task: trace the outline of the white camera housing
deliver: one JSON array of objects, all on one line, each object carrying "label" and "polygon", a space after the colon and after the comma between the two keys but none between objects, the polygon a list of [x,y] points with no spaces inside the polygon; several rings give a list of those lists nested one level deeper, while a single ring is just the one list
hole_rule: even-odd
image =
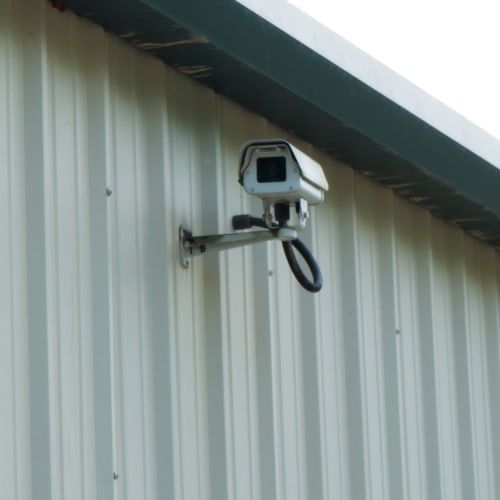
[{"label": "white camera housing", "polygon": [[[294,146],[283,139],[272,139],[268,140],[250,140],[241,147],[239,180],[246,192],[261,198],[264,204],[266,224],[270,227],[278,221],[281,225],[300,229],[304,227],[308,214],[307,205],[316,205],[322,202],[324,198],[324,193],[328,188],[328,184],[321,166],[314,160]],[[283,215],[283,207],[295,208],[295,214],[288,216]],[[296,218],[291,224],[292,215]],[[275,209],[278,204],[279,210]]]}]

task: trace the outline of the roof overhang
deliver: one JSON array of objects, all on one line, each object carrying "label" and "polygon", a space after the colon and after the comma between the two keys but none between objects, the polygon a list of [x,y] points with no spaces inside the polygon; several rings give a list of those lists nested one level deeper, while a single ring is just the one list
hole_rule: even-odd
[{"label": "roof overhang", "polygon": [[[409,83],[394,78],[394,74],[324,28],[303,16],[309,31],[291,35],[286,27],[284,9],[296,19],[298,11],[278,0],[266,2],[266,11],[259,14],[235,0],[63,0],[63,4],[141,49],[149,52],[173,67],[270,120],[405,197],[500,249],[500,172],[496,158],[500,158],[500,143],[448,110],[452,119],[469,128],[478,139],[475,144],[468,145],[434,123],[417,115],[407,106],[362,77],[363,67],[358,73],[339,61],[326,50],[322,51],[311,42],[320,32],[323,48],[342,46],[379,72],[379,80],[399,81],[403,88],[410,88]],[[425,96],[419,106],[437,106],[431,97]]]}]

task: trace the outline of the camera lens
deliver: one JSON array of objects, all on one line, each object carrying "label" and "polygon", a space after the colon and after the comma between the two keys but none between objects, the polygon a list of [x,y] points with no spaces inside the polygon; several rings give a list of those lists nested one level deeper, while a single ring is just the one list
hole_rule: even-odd
[{"label": "camera lens", "polygon": [[283,156],[275,156],[273,157],[269,157],[257,158],[257,180],[259,183],[282,182],[286,181],[286,158]]}]

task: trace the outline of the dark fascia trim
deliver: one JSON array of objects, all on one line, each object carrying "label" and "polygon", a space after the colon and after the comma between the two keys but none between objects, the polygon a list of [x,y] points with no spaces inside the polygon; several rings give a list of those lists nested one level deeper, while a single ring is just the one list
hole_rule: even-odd
[{"label": "dark fascia trim", "polygon": [[65,0],[65,4],[77,13],[92,20],[141,49],[146,50],[183,72],[260,114],[402,195],[496,247],[500,247],[500,169],[463,146],[332,62],[234,0],[109,0]]}]

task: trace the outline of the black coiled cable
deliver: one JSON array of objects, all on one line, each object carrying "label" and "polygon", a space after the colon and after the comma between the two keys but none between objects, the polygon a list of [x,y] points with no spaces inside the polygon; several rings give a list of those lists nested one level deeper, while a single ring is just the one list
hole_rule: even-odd
[{"label": "black coiled cable", "polygon": [[[321,271],[318,264],[310,251],[302,241],[298,238],[294,240],[282,242],[283,249],[288,263],[294,275],[303,288],[310,292],[314,293],[320,291],[323,283]],[[269,229],[265,223],[264,219],[245,214],[232,217],[233,227],[235,230],[242,229],[247,229],[251,227],[259,227]],[[293,248],[295,248],[304,259],[311,272],[313,280],[311,281],[303,272],[296,258]]]},{"label": "black coiled cable", "polygon": [[[283,249],[290,268],[298,281],[307,291],[314,293],[320,291],[323,283],[322,276],[319,266],[310,251],[300,239],[296,239],[290,242],[286,241],[282,242]],[[310,269],[313,278],[313,282],[304,274],[295,256],[293,246],[301,254]]]}]

